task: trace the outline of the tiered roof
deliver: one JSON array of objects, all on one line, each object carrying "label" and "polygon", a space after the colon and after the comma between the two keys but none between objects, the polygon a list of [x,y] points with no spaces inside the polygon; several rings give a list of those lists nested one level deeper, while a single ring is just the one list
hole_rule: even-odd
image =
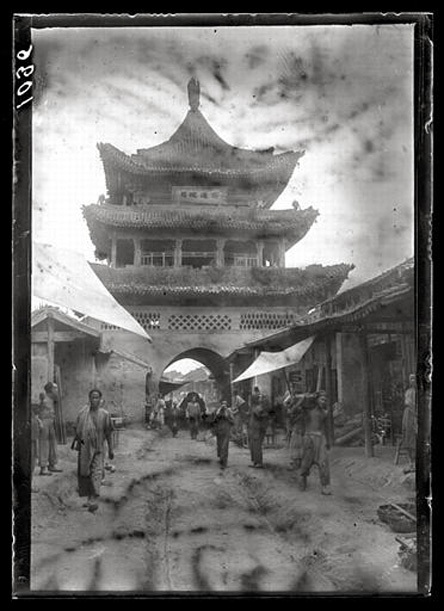
[{"label": "tiered roof", "polygon": [[232,146],[226,142],[214,131],[198,108],[199,104],[198,83],[193,78],[189,84],[190,109],[184,120],[174,134],[166,141],[150,148],[139,149],[136,154],[128,155],[108,143],[99,143],[98,147],[104,167],[108,190],[111,192],[117,170],[132,175],[149,177],[174,175],[177,183],[177,175],[191,174],[222,182],[223,184],[244,181],[248,188],[267,185],[266,191],[273,190],[273,197],[266,197],[266,204],[270,206],[287,184],[296,166],[304,151],[293,151],[275,155],[273,148],[262,150],[249,150]]},{"label": "tiered roof", "polygon": [[306,235],[319,213],[311,207],[301,210],[292,209],[271,211],[258,209],[209,208],[168,208],[152,205],[145,205],[126,207],[102,204],[93,204],[83,207],[83,213],[88,225],[93,242],[100,253],[108,253],[110,249],[110,229],[117,228],[136,229],[163,232],[190,231],[208,235],[228,235],[233,239],[237,236],[258,238],[265,237],[286,237],[288,249]]},{"label": "tiered roof", "polygon": [[342,264],[329,266],[313,265],[304,269],[292,268],[240,268],[236,267],[214,268],[210,267],[200,269],[182,268],[129,267],[116,269],[100,264],[91,264],[91,267],[113,296],[127,305],[147,303],[171,303],[175,300],[182,304],[187,299],[198,299],[205,298],[205,303],[210,305],[213,298],[216,305],[221,305],[223,298],[227,298],[232,305],[238,299],[243,306],[248,302],[280,305],[293,304],[295,297],[298,303],[312,305],[335,295],[354,266]]}]

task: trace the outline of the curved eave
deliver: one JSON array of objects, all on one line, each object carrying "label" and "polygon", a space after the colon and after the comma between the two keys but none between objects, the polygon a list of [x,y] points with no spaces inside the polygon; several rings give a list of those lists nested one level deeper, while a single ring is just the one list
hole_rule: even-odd
[{"label": "curved eave", "polygon": [[[234,270],[220,270],[222,281],[218,282],[218,271],[201,272],[192,269],[187,279],[187,272],[180,269],[174,270],[154,270],[135,268],[113,269],[102,265],[90,264],[93,270],[111,293],[119,300],[137,297],[145,299],[159,298],[167,302],[171,297],[202,298],[217,296],[232,298],[240,297],[251,298],[276,298],[295,297],[305,300],[309,299],[315,304],[335,295],[353,268],[352,265],[341,264],[327,267],[317,266],[303,270],[293,268],[273,269],[265,268],[238,275],[237,283],[224,281],[224,275]],[[165,274],[169,274],[169,282],[165,284]],[[258,277],[263,279],[263,283],[259,283]],[[240,273],[237,269],[232,273]]]},{"label": "curved eave", "polygon": [[283,182],[287,183],[291,176],[300,158],[304,155],[304,151],[288,152],[277,155],[268,155],[261,157],[261,153],[257,153],[259,157],[250,167],[242,167],[241,163],[226,167],[205,165],[208,160],[208,155],[202,155],[202,158],[191,163],[185,154],[181,159],[166,162],[152,163],[148,160],[143,163],[138,162],[109,143],[100,143],[97,145],[106,173],[120,170],[130,174],[142,176],[169,175],[196,173],[214,178],[246,178],[252,182],[261,183],[265,181],[275,180],[279,183]]},{"label": "curved eave", "polygon": [[83,215],[86,220],[92,240],[98,250],[108,251],[110,247],[109,235],[111,230],[120,229],[132,229],[147,232],[159,231],[174,232],[198,231],[210,235],[222,235],[228,232],[232,235],[247,235],[251,237],[282,237],[286,239],[288,249],[305,236],[318,216],[318,211],[311,207],[303,210],[251,210],[247,214],[243,213],[192,211],[174,209],[170,210],[154,211],[148,209],[136,210],[104,205],[92,204],[83,208]]}]

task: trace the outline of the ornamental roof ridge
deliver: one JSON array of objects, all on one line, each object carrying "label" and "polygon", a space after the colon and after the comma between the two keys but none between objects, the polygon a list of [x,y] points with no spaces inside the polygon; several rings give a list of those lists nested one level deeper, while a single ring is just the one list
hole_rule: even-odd
[{"label": "ornamental roof ridge", "polygon": [[200,204],[196,207],[186,206],[175,206],[171,204],[137,204],[129,206],[120,206],[113,204],[102,203],[98,204],[91,204],[82,206],[83,211],[90,214],[103,221],[108,220],[112,223],[112,219],[126,221],[142,221],[152,219],[181,219],[212,218],[227,219],[233,221],[240,220],[255,221],[271,221],[279,219],[288,220],[294,218],[302,218],[306,216],[319,216],[319,211],[310,206],[306,208],[264,209],[258,206],[254,207],[229,205],[219,206]]},{"label": "ornamental roof ridge", "polygon": [[[97,146],[106,169],[107,164],[134,174],[156,173],[160,174],[193,172],[197,170],[203,174],[238,177],[244,175],[262,177],[264,172],[289,174],[286,178],[287,183],[300,158],[304,155],[306,151],[289,151],[277,154],[266,154],[266,151],[255,151],[230,147],[232,153],[215,155],[213,150],[201,151],[189,151],[186,146],[170,146],[170,141],[165,142],[150,149],[138,149],[146,152],[129,155],[109,143],[98,142]],[[253,157],[257,155],[262,157]]]},{"label": "ornamental roof ridge", "polygon": [[138,173],[157,172],[185,172],[199,170],[206,173],[232,174],[236,175],[261,173],[266,169],[277,171],[283,166],[291,166],[293,171],[299,159],[304,155],[305,150],[292,151],[276,154],[273,147],[259,150],[241,148],[230,144],[219,136],[199,109],[200,97],[200,83],[193,77],[188,83],[189,110],[180,125],[168,140],[148,148],[139,148],[135,154],[128,155],[110,143],[97,143],[104,165],[108,163],[118,165],[128,172]]}]

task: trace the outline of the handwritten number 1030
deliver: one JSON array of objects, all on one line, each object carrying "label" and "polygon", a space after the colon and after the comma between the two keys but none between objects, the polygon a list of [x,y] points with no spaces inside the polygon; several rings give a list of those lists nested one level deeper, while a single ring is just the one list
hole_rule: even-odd
[{"label": "handwritten number 1030", "polygon": [[[29,78],[33,74],[34,70],[34,65],[30,64],[25,66],[19,66],[16,71],[16,77],[18,81],[24,78]],[[32,80],[26,80],[20,84],[17,90],[17,96],[21,97],[27,93],[32,87]],[[22,50],[17,53],[17,59],[21,61],[25,61],[29,59],[32,51],[33,45],[31,44],[27,50]],[[33,99],[32,95],[19,103],[18,103],[17,110]]]}]

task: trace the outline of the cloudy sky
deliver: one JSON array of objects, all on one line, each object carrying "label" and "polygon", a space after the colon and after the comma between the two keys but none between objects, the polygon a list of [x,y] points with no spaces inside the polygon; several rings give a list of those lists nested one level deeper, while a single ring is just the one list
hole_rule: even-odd
[{"label": "cloudy sky", "polygon": [[92,262],[94,249],[80,210],[82,205],[96,202],[99,195],[107,192],[96,142],[109,142],[129,154],[167,140],[182,122],[188,109],[186,86],[190,76],[197,76],[201,85],[201,110],[218,134],[230,144],[250,149],[274,146],[277,152],[302,149],[306,152],[274,208],[289,208],[294,199],[303,207],[312,206],[321,213],[308,235],[287,253],[287,266],[305,266],[311,264],[355,263],[355,267],[345,288],[379,273],[413,255],[413,25],[310,26],[186,28],[51,28],[33,31],[36,70],[33,117],[33,235],[36,240],[80,251]]}]

